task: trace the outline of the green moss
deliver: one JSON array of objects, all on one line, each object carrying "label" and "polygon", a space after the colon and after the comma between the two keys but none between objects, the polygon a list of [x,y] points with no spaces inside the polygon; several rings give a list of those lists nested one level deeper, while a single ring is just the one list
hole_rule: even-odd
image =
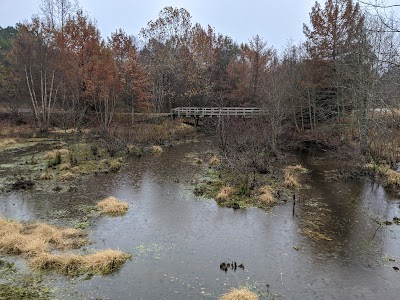
[{"label": "green moss", "polygon": [[6,279],[13,275],[16,271],[14,263],[11,263],[7,261],[3,260],[0,259],[0,279]]},{"label": "green moss", "polygon": [[49,289],[41,284],[42,280],[40,276],[24,275],[18,274],[18,270],[16,269],[14,264],[0,259],[0,279],[2,280],[2,284],[0,284],[0,300],[33,300],[31,299],[46,300],[51,299],[51,293]]},{"label": "green moss", "polygon": [[0,284],[0,300],[33,300],[31,299],[40,300],[44,300],[51,299],[49,290],[46,288],[42,288],[25,286],[16,286],[9,284]]},{"label": "green moss", "polygon": [[74,220],[71,222],[71,226],[76,229],[85,229],[91,225],[89,221],[84,221]]}]

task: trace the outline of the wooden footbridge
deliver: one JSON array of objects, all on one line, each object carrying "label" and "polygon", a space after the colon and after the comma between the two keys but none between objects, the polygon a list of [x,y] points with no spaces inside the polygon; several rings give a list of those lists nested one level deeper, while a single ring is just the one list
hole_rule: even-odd
[{"label": "wooden footbridge", "polygon": [[[181,118],[190,119],[194,120],[194,125],[199,125],[200,121],[207,117],[213,118],[230,117],[253,118],[267,115],[266,114],[267,110],[263,108],[251,107],[178,107],[173,109],[168,113],[116,113],[117,115],[122,116],[134,118],[136,121],[143,122],[158,122],[162,119],[169,118]],[[192,123],[189,119],[185,121],[191,124]]]},{"label": "wooden footbridge", "polygon": [[250,107],[179,107],[171,110],[171,116],[176,117],[180,117],[197,118],[195,119],[206,117],[213,117],[232,116],[253,117],[257,117],[261,116],[266,115],[266,109],[253,107],[249,108]]}]

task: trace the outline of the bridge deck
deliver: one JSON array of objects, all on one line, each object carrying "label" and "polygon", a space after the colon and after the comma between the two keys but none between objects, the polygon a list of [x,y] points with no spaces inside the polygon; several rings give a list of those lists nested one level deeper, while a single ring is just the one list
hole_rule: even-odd
[{"label": "bridge deck", "polygon": [[203,107],[179,107],[171,110],[171,115],[179,117],[206,117],[235,116],[239,116],[252,117],[265,115],[266,112],[265,109],[260,108],[234,107],[209,107],[211,108]]}]

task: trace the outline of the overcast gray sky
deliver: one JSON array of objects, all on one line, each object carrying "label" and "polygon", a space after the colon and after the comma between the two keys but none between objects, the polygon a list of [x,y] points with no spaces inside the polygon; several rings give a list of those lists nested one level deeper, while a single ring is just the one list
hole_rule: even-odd
[{"label": "overcast gray sky", "polygon": [[[193,23],[198,22],[204,26],[211,25],[216,31],[229,36],[238,42],[248,42],[254,35],[258,34],[271,46],[278,48],[284,47],[289,40],[296,42],[304,40],[302,31],[303,23],[309,23],[309,13],[315,0],[248,0],[244,1],[226,0],[123,0],[102,1],[98,0],[80,0],[79,2],[84,11],[96,20],[103,37],[109,36],[111,32],[122,27],[128,34],[137,35],[141,28],[145,27],[148,21],[156,19],[160,10],[164,7],[169,6],[187,9],[191,15]],[[33,14],[38,13],[40,0],[0,0],[0,26],[4,27],[15,24],[20,21],[29,19]]]}]

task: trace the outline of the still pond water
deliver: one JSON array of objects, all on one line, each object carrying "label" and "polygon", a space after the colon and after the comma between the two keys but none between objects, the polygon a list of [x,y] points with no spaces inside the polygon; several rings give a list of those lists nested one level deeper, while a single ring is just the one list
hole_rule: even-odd
[{"label": "still pond water", "polygon": [[[72,279],[52,275],[47,277],[48,283],[53,286],[59,299],[214,299],[232,287],[249,286],[258,291],[262,299],[383,299],[400,299],[400,272],[392,268],[400,265],[400,225],[380,226],[373,220],[387,221],[400,216],[400,201],[386,193],[380,185],[368,180],[359,181],[351,180],[326,182],[322,172],[334,167],[336,163],[301,155],[301,163],[312,171],[308,174],[310,188],[302,192],[296,205],[295,216],[292,215],[292,203],[279,205],[268,211],[255,208],[244,210],[236,210],[218,207],[214,201],[193,195],[191,182],[201,173],[202,166],[194,164],[188,155],[209,150],[212,142],[205,140],[200,141],[168,148],[159,156],[147,156],[129,161],[119,173],[95,176],[82,182],[75,192],[59,194],[34,193],[0,196],[0,216],[22,220],[44,220],[56,224],[71,225],[79,205],[92,205],[101,198],[112,195],[129,203],[131,208],[124,217],[113,218],[105,217],[94,219],[88,230],[92,243],[89,248],[99,249],[114,248],[133,254],[133,258],[125,264],[119,272],[108,276],[96,276],[87,281],[82,278]],[[332,240],[312,241],[300,231],[308,222],[317,222],[321,231]],[[243,265],[244,269],[222,271],[219,264],[233,261]],[[316,221],[309,216],[319,216]]]}]

